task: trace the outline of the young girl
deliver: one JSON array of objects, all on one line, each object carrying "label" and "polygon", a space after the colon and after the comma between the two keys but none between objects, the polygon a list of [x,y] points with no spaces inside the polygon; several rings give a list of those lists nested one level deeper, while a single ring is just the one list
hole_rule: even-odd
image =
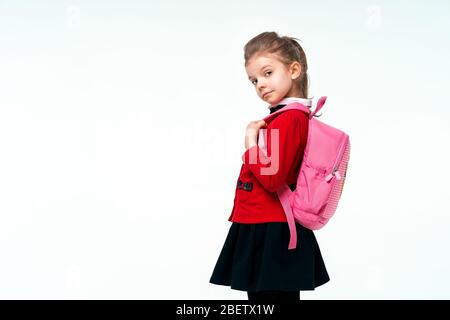
[{"label": "young girl", "polygon": [[[282,113],[267,124],[262,120],[250,122],[246,129],[245,144],[246,150],[242,156],[243,162],[237,183],[233,209],[228,221],[232,222],[226,239],[210,279],[210,283],[229,286],[233,289],[247,291],[248,300],[300,300],[300,290],[312,290],[330,280],[313,231],[297,223],[298,245],[294,250],[288,250],[290,234],[285,213],[275,191],[286,183],[294,191],[308,135],[308,114],[298,110],[290,110]],[[302,48],[294,38],[286,36],[280,37],[276,32],[264,32],[251,39],[244,47],[245,68],[251,82],[255,87],[257,95],[268,104],[270,113],[277,111],[294,100],[311,108],[311,100],[308,96],[307,59]],[[271,155],[271,130],[278,129],[278,157],[276,168],[272,174],[262,174],[262,168],[270,167],[273,163],[249,161],[252,154],[259,154],[258,131],[265,126],[267,130],[267,155]]]}]

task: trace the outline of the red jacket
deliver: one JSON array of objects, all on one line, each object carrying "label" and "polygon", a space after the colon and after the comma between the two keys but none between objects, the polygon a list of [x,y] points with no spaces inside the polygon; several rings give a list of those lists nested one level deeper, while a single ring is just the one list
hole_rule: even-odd
[{"label": "red jacket", "polygon": [[[286,183],[294,190],[307,140],[309,119],[307,114],[299,110],[289,110],[281,113],[267,125],[267,157],[260,153],[260,147],[256,145],[246,150],[242,156],[243,162],[237,183],[233,209],[228,221],[243,223],[286,222],[285,213],[276,193],[277,189]],[[276,160],[271,158],[272,142],[270,138],[272,129],[278,129],[279,139],[279,145],[278,170],[273,174],[261,174],[261,168],[271,167]]]}]

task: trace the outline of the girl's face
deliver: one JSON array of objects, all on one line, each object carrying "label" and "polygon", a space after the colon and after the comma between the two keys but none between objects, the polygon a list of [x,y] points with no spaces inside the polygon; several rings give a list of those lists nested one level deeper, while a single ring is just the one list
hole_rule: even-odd
[{"label": "girl's face", "polygon": [[291,64],[290,68],[287,68],[282,62],[277,59],[276,55],[269,53],[265,53],[263,54],[255,55],[249,60],[246,67],[245,67],[250,81],[255,86],[256,92],[260,98],[271,105],[275,105],[286,97],[300,97],[299,93],[294,84],[294,80],[301,74],[301,65],[296,61]]}]

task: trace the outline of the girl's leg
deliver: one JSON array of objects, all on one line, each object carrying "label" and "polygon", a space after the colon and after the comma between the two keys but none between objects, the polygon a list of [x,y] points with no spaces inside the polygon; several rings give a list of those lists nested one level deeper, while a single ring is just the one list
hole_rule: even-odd
[{"label": "girl's leg", "polygon": [[281,302],[286,301],[296,301],[300,300],[300,291],[286,291],[270,290],[267,290],[263,291],[258,291],[254,292],[250,291],[247,292],[249,301],[277,301]]}]

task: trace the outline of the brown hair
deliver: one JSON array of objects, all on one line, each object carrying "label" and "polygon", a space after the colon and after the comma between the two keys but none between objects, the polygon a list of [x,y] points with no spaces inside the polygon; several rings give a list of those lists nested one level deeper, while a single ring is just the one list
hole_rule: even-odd
[{"label": "brown hair", "polygon": [[292,62],[297,61],[301,64],[301,73],[299,77],[294,80],[302,98],[308,98],[308,85],[309,83],[307,71],[308,67],[305,53],[303,49],[297,41],[299,39],[287,36],[280,37],[276,32],[263,32],[251,39],[244,47],[244,52],[245,66],[247,66],[249,60],[256,54],[271,53],[276,55],[283,64],[288,68]]}]

